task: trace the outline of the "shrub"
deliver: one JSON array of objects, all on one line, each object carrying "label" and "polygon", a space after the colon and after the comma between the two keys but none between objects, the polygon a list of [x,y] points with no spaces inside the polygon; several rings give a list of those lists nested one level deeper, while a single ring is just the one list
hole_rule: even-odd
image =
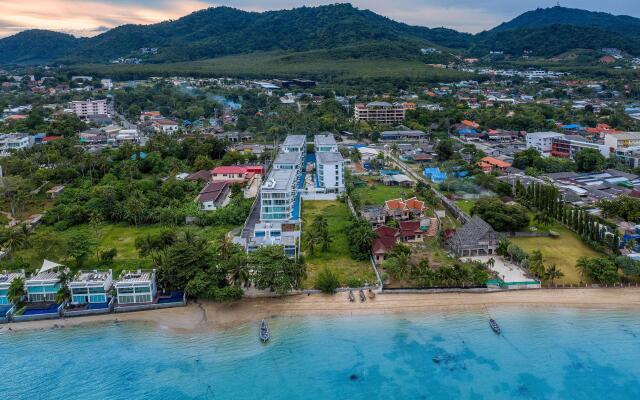
[{"label": "shrub", "polygon": [[324,293],[329,294],[335,293],[340,284],[337,276],[331,269],[325,268],[321,271],[320,271],[316,278],[315,287]]}]

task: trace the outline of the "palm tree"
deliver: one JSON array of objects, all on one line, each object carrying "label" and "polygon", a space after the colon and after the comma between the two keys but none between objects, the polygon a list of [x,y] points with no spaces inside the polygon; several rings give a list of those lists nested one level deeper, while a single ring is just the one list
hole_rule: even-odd
[{"label": "palm tree", "polygon": [[504,256],[508,255],[508,249],[510,244],[511,244],[509,240],[506,238],[502,238],[499,242],[496,249],[496,254]]},{"label": "palm tree", "polygon": [[580,275],[584,278],[589,276],[589,272],[591,264],[591,260],[587,257],[583,256],[578,259],[576,263],[576,267],[580,273]]},{"label": "palm tree", "polygon": [[14,279],[11,283],[10,287],[8,289],[7,296],[8,300],[12,303],[19,303],[26,293],[24,288],[25,282],[24,278],[21,277]]},{"label": "palm tree", "polygon": [[67,300],[71,300],[71,293],[68,285],[72,278],[71,273],[66,269],[58,273],[58,284],[60,285],[60,289],[56,295],[56,302],[60,303]]},{"label": "palm tree", "polygon": [[560,278],[564,276],[563,272],[557,268],[555,264],[550,264],[547,268],[544,275],[545,279],[549,280],[553,285],[554,281],[554,280]]},{"label": "palm tree", "polygon": [[227,264],[229,273],[229,279],[231,283],[235,285],[240,286],[248,287],[251,282],[250,272],[246,257],[244,254],[236,254],[230,258]]},{"label": "palm tree", "polygon": [[12,259],[14,254],[14,253],[21,248],[25,247],[27,240],[23,233],[20,229],[13,228],[6,231],[5,232],[2,238],[2,243],[4,248],[7,252]]},{"label": "palm tree", "polygon": [[309,252],[309,255],[313,256],[315,252],[315,248],[320,244],[320,239],[315,231],[316,230],[310,229],[309,231],[305,232],[305,234],[303,237],[303,242],[306,248]]}]

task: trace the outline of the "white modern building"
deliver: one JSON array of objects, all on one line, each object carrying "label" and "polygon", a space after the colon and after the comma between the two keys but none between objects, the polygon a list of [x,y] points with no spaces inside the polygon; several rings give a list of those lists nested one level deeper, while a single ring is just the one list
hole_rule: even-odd
[{"label": "white modern building", "polygon": [[264,246],[269,246],[278,245],[283,246],[286,255],[292,257],[297,257],[298,253],[300,237],[300,231],[287,229],[288,224],[277,222],[260,222],[255,225],[254,229],[253,236],[248,243],[248,251],[250,252]]},{"label": "white modern building", "polygon": [[526,149],[533,148],[543,155],[549,155],[552,150],[552,142],[553,138],[564,136],[562,133],[554,132],[533,132],[531,133],[527,133],[526,138]]},{"label": "white modern building", "polygon": [[93,271],[80,271],[69,284],[69,288],[71,292],[71,303],[75,305],[88,304],[103,304],[108,302],[109,297],[109,292],[113,283],[112,270],[104,271],[93,270]]},{"label": "white modern building", "polygon": [[75,114],[79,117],[84,117],[102,115],[110,115],[108,101],[104,99],[102,100],[72,101],[70,104],[74,114]]},{"label": "white modern building", "polygon": [[25,284],[28,300],[30,302],[55,302],[57,294],[61,287],[60,280],[59,280],[61,272],[60,270],[55,271],[51,269],[41,269],[36,275],[26,280]]},{"label": "white modern building", "polygon": [[138,272],[124,271],[115,285],[117,297],[117,301],[119,305],[129,305],[146,303],[150,303],[154,301],[157,293],[156,269],[149,271],[142,271],[138,270]]},{"label": "white modern building", "polygon": [[299,152],[280,152],[276,157],[273,164],[273,170],[292,170],[296,171],[296,175],[299,177],[302,171],[304,158],[303,153]]},{"label": "white modern building", "polygon": [[296,171],[292,169],[273,169],[263,183],[260,193],[260,222],[286,221],[298,218],[294,214],[297,197],[296,191],[297,175]]},{"label": "white modern building", "polygon": [[625,133],[609,133],[605,135],[604,140],[604,145],[608,148],[610,152],[615,152],[620,149],[634,147],[640,147],[640,132],[629,132]]},{"label": "white modern building", "polygon": [[314,151],[316,154],[322,152],[338,152],[338,148],[337,144],[333,135],[314,135]]},{"label": "white modern building", "polygon": [[11,151],[29,148],[33,146],[34,142],[34,137],[27,134],[21,133],[13,133],[11,134],[0,134],[0,156],[8,156]]},{"label": "white modern building", "polygon": [[281,152],[287,153],[294,152],[298,152],[303,154],[303,158],[306,153],[306,135],[288,135],[281,146]]},{"label": "white modern building", "polygon": [[345,191],[344,172],[344,164],[345,162],[342,156],[339,152],[321,152],[315,154],[316,158],[316,172],[317,186],[320,188],[324,188],[326,193],[341,193]]},{"label": "white modern building", "polygon": [[24,279],[25,277],[24,271],[5,271],[0,273],[0,307],[8,305],[11,303],[8,298],[8,291],[13,281],[20,278]]}]

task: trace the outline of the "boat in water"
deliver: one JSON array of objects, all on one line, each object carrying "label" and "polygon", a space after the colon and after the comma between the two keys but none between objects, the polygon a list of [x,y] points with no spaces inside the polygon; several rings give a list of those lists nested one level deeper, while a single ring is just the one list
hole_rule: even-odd
[{"label": "boat in water", "polygon": [[355,302],[355,297],[353,293],[354,292],[350,290],[348,296],[350,302]]},{"label": "boat in water", "polygon": [[491,318],[489,321],[489,324],[491,328],[495,333],[499,335],[501,334],[501,330],[498,324],[495,320]]},{"label": "boat in water", "polygon": [[267,342],[270,338],[270,334],[267,322],[263,319],[260,324],[259,335],[260,340],[263,342]]}]

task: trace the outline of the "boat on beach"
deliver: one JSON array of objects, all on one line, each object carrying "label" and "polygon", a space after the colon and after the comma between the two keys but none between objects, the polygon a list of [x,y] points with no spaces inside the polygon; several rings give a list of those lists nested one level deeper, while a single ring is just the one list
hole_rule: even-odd
[{"label": "boat on beach", "polygon": [[498,324],[495,320],[491,318],[489,321],[489,324],[491,328],[495,333],[499,335],[501,334],[501,330]]},{"label": "boat on beach", "polygon": [[350,302],[355,302],[355,297],[353,293],[354,292],[350,290],[348,296]]},{"label": "boat on beach", "polygon": [[368,289],[368,293],[367,294],[369,298],[369,299],[373,300],[375,297],[376,296],[374,292],[370,289]]},{"label": "boat on beach", "polygon": [[365,302],[366,301],[366,297],[363,290],[361,290],[363,289],[359,290],[359,294],[360,300],[361,302]]},{"label": "boat on beach", "polygon": [[259,335],[260,340],[263,342],[267,342],[270,338],[270,334],[267,322],[263,319],[260,324]]}]

